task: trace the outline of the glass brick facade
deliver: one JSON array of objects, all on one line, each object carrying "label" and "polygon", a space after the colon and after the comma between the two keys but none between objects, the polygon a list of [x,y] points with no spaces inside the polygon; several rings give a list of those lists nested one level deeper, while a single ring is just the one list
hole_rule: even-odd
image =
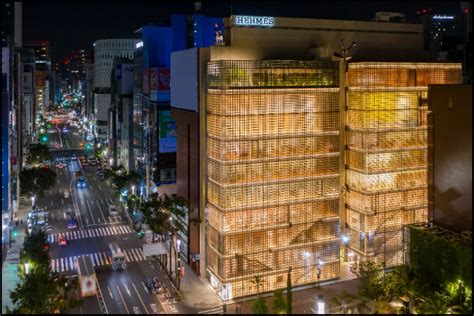
[{"label": "glass brick facade", "polygon": [[428,197],[427,192],[428,162],[427,145],[427,93],[429,84],[456,84],[462,82],[461,64],[443,63],[400,63],[360,62],[348,64],[348,90],[346,95],[347,115],[347,139],[346,162],[347,166],[346,229],[350,239],[349,248],[358,255],[359,260],[369,259],[384,263],[389,268],[403,263],[403,247],[402,225],[427,221]]},{"label": "glass brick facade", "polygon": [[322,260],[320,280],[336,279],[339,275],[339,214],[338,209],[339,189],[339,90],[338,65],[332,62],[303,61],[217,61],[208,63],[206,98],[207,192],[207,243],[206,247],[207,271],[211,284],[224,300],[258,293],[252,281],[257,274],[263,278],[260,293],[286,287],[287,274],[291,266],[293,285],[300,285],[317,282],[317,261]]}]

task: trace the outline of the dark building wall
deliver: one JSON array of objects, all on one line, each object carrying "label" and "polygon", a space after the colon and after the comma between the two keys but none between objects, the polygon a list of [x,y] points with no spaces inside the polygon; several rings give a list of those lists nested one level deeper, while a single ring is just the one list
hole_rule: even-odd
[{"label": "dark building wall", "polygon": [[190,202],[189,209],[189,216],[190,222],[189,227],[188,246],[190,257],[188,260],[194,272],[199,276],[199,261],[192,261],[192,255],[200,252],[200,234],[199,225],[192,221],[192,219],[203,218],[204,210],[199,210],[199,197],[200,189],[199,185],[200,181],[199,176],[199,114],[195,112],[172,108],[172,117],[175,118],[177,126],[177,138],[176,161],[177,195],[186,199]]},{"label": "dark building wall", "polygon": [[472,230],[472,92],[472,85],[433,85],[429,87],[428,98],[429,107],[431,111],[429,135],[429,217],[435,224],[456,231]]}]

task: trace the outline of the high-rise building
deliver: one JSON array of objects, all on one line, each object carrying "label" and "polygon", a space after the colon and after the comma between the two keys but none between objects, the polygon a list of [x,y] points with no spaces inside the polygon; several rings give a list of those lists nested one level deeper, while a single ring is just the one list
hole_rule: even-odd
[{"label": "high-rise building", "polygon": [[95,127],[96,140],[103,145],[107,144],[108,134],[107,136],[108,124],[108,114],[111,97],[110,93],[111,83],[111,76],[113,64],[113,59],[117,57],[126,58],[133,58],[133,53],[136,48],[137,39],[102,39],[94,42],[94,60],[93,97],[94,101],[93,105],[94,111],[91,124]]}]

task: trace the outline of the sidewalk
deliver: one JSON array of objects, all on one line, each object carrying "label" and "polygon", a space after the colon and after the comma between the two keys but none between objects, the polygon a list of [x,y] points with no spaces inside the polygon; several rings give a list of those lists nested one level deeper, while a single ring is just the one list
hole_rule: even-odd
[{"label": "sidewalk", "polygon": [[204,313],[208,314],[212,311],[222,311],[222,305],[216,294],[213,293],[211,288],[206,285],[207,280],[201,280],[191,269],[188,264],[181,260],[181,266],[183,266],[185,270],[185,274],[180,283],[180,291],[183,297],[183,304],[187,305],[195,310],[199,313]]},{"label": "sidewalk", "polygon": [[12,308],[12,303],[8,292],[14,289],[19,281],[18,272],[18,266],[20,258],[20,253],[22,249],[24,239],[26,235],[25,231],[27,214],[31,209],[31,203],[22,203],[21,200],[19,210],[16,215],[18,220],[23,219],[23,225],[14,226],[12,233],[12,236],[16,231],[17,236],[12,238],[11,244],[11,248],[6,247],[7,253],[3,262],[3,252],[2,255],[2,315],[5,311],[6,306]]},{"label": "sidewalk", "polygon": [[[292,314],[316,314],[318,295],[323,293],[324,297],[325,307],[324,313],[328,314],[333,313],[337,313],[341,306],[335,306],[332,302],[332,298],[339,295],[344,291],[355,294],[357,291],[358,279],[351,279],[353,280],[344,281],[326,285],[323,285],[319,288],[315,285],[305,289],[293,291],[293,307]],[[227,304],[226,309],[226,314],[236,314],[236,306],[240,304],[241,308],[240,314],[253,314],[251,307],[256,298],[256,297],[239,303]],[[269,314],[273,314],[272,301],[272,294],[267,292],[267,296],[264,297],[268,308]],[[286,299],[286,292],[284,296]]]}]

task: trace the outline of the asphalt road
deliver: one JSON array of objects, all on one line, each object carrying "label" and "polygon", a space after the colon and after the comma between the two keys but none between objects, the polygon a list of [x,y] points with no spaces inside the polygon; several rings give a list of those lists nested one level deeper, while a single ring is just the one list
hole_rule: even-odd
[{"label": "asphalt road", "polygon": [[[54,167],[58,175],[56,185],[51,189],[46,191],[44,197],[37,199],[36,206],[48,209],[51,227],[47,234],[50,246],[51,268],[65,275],[75,277],[77,273],[74,262],[76,256],[89,255],[93,262],[100,291],[94,296],[86,297],[81,307],[71,311],[71,313],[90,314],[134,314],[170,313],[169,308],[164,309],[157,296],[150,294],[145,287],[146,278],[159,275],[152,265],[146,259],[143,254],[142,243],[126,220],[125,215],[111,216],[108,208],[110,204],[119,204],[114,193],[107,183],[99,180],[95,174],[96,166],[89,166],[81,168],[76,157],[84,154],[84,150],[80,148],[81,136],[75,127],[71,127],[68,132],[59,133],[57,129],[49,130],[49,144],[56,142],[63,145],[61,149],[53,150],[54,164],[61,162],[65,164],[64,168]],[[127,269],[120,271],[113,271],[110,264],[109,242],[116,241],[121,248],[126,253]],[[69,210],[76,214],[79,225],[77,229],[67,229],[68,219],[66,215]],[[86,188],[76,188],[75,170],[82,170],[86,180]],[[58,241],[59,234],[64,234],[67,239],[67,246],[59,246]],[[66,189],[69,193],[69,197],[63,196]]]}]

